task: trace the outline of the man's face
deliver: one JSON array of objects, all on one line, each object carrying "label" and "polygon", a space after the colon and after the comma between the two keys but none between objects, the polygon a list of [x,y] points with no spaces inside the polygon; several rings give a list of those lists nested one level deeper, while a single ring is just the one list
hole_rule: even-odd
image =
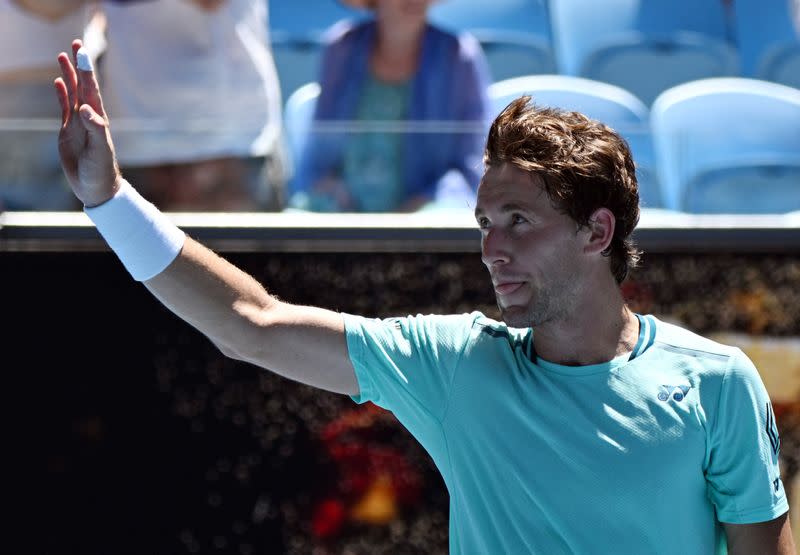
[{"label": "man's face", "polygon": [[509,164],[487,169],[478,190],[475,215],[482,234],[482,259],[490,274],[503,320],[512,327],[535,327],[558,319],[571,312],[576,305],[581,286],[581,265],[583,261],[578,224],[568,216],[556,210],[545,192],[540,178]]}]

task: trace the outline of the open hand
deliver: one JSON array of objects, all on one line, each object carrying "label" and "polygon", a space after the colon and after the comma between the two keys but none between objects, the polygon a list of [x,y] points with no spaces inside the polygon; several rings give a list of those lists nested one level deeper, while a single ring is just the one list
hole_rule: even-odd
[{"label": "open hand", "polygon": [[58,61],[63,75],[55,80],[54,84],[62,112],[62,124],[59,134],[59,152],[63,169],[75,195],[88,207],[99,205],[111,198],[119,187],[120,174],[115,157],[109,127],[109,122],[103,107],[98,85],[94,72],[76,69],[78,50],[83,46],[80,40],[72,41],[72,58],[63,52],[58,55]]}]

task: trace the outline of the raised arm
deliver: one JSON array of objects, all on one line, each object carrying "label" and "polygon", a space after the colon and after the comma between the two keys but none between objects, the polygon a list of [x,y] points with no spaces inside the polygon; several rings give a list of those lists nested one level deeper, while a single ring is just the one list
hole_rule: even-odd
[{"label": "raised arm", "polygon": [[[86,205],[88,213],[106,211],[114,211],[111,225],[117,225],[121,214],[135,224],[122,234],[100,228],[104,236],[117,235],[112,245],[130,270],[131,256],[126,240],[129,235],[145,245],[153,244],[150,223],[175,241],[177,256],[168,258],[153,276],[140,277],[148,289],[167,307],[207,336],[228,356],[253,363],[288,378],[334,392],[356,395],[358,386],[345,341],[343,318],[337,313],[319,308],[290,305],[273,297],[254,279],[197,242],[184,236],[134,192],[121,177],[116,162],[107,118],[94,74],[83,60],[77,63],[81,41],[72,43],[72,59],[64,52],[57,57],[63,74],[54,83],[62,111],[62,125],[59,135],[59,149],[63,167],[74,193]],[[133,254],[140,258],[149,256],[149,252]],[[126,198],[123,212],[117,208]],[[163,248],[153,256],[163,257]]]}]

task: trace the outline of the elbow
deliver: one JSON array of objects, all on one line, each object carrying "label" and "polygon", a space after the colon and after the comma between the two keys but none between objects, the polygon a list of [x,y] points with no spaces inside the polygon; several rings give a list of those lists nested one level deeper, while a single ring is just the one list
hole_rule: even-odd
[{"label": "elbow", "polygon": [[236,348],[224,342],[217,340],[211,339],[212,342],[217,349],[226,357],[235,360],[242,361],[246,359],[242,356]]},{"label": "elbow", "polygon": [[224,356],[233,360],[249,363],[266,369],[263,354],[239,342],[235,344],[218,341],[211,341]]},{"label": "elbow", "polygon": [[265,367],[265,361],[268,357],[268,348],[269,342],[267,333],[271,326],[270,322],[271,306],[265,306],[247,302],[236,302],[233,308],[237,316],[226,329],[224,333],[212,340],[215,345],[224,356],[239,361],[247,362],[258,366]]}]

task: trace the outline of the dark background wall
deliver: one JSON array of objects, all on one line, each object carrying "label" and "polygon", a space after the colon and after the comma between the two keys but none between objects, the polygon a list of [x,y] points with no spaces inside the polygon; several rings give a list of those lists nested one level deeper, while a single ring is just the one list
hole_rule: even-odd
[{"label": "dark background wall", "polygon": [[[392,418],[355,405],[348,397],[322,392],[277,377],[249,365],[227,360],[201,335],[167,311],[107,253],[16,253],[0,253],[4,393],[9,441],[3,452],[9,465],[6,476],[13,519],[8,542],[16,553],[445,553],[447,549],[447,495],[440,477],[425,453]],[[230,254],[226,256],[265,283],[269,290],[286,300],[372,316],[481,310],[496,317],[491,288],[478,254],[259,254]],[[800,337],[800,255],[652,254],[624,287],[633,309],[680,321],[697,332],[731,331]],[[359,480],[374,473],[376,465],[389,465],[399,477],[391,484],[401,513],[388,524],[378,525],[339,518],[364,492]],[[784,472],[795,474],[800,457],[800,428],[797,407],[787,407],[780,420]],[[344,457],[334,446],[343,444],[362,450]]]}]

